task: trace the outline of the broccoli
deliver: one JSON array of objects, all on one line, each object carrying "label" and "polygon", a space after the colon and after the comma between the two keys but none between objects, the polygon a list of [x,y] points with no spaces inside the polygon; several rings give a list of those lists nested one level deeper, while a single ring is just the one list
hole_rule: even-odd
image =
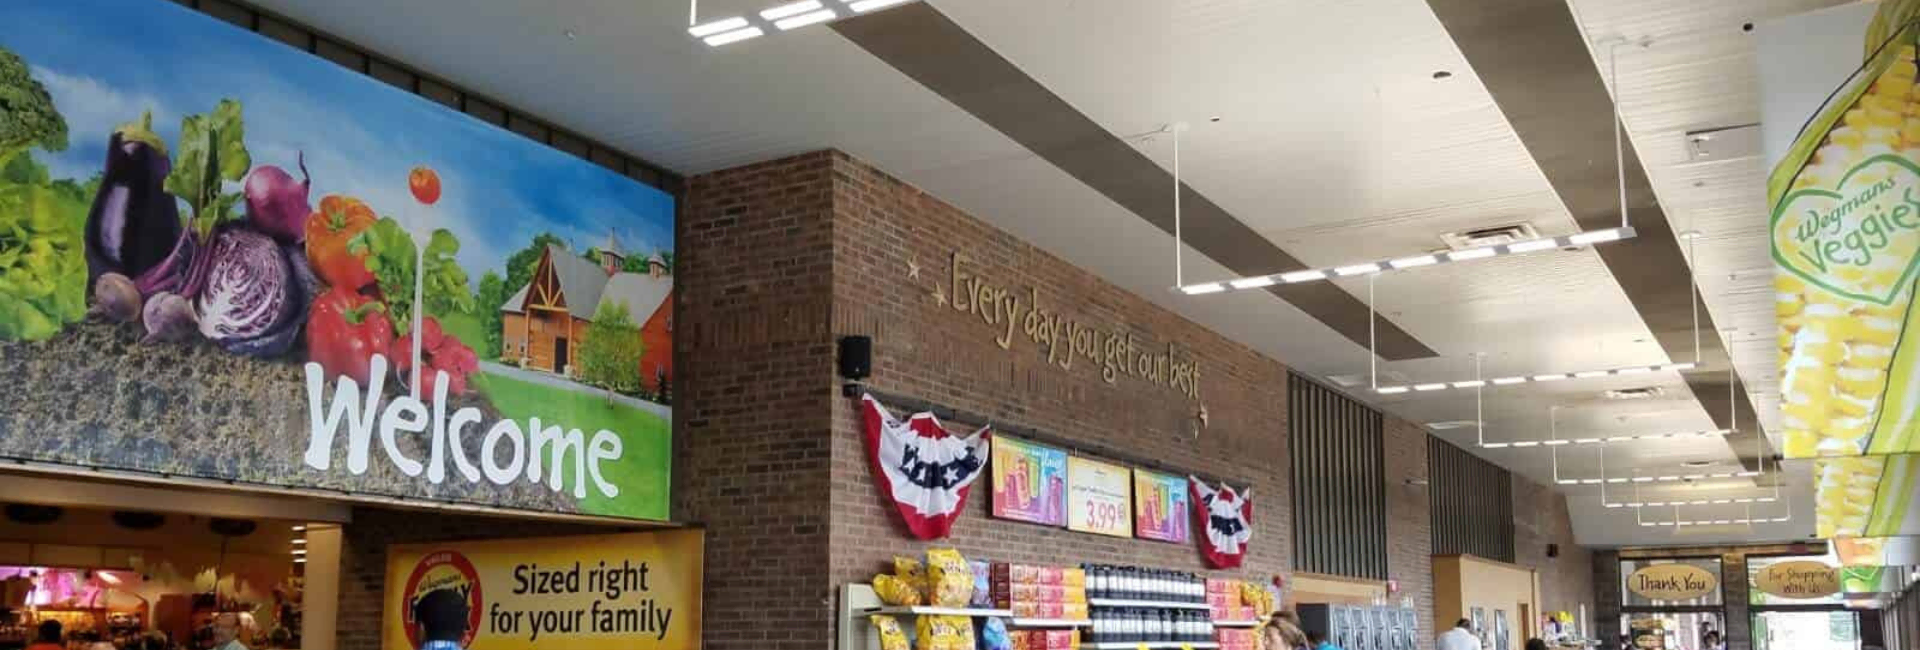
[{"label": "broccoli", "polygon": [[62,151],[68,146],[68,131],[67,126],[46,89],[32,78],[26,62],[15,53],[0,47],[0,161],[4,161],[23,150],[36,144],[49,151]]}]

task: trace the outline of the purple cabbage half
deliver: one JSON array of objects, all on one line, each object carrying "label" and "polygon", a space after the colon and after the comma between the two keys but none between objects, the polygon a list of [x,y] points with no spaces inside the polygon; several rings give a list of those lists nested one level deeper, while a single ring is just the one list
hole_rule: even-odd
[{"label": "purple cabbage half", "polygon": [[143,296],[152,295],[149,286],[161,283],[180,254],[181,246],[188,246],[175,198],[162,187],[171,167],[163,142],[149,130],[150,116],[139,123],[125,125],[111,135],[103,176],[87,218],[85,254],[89,272],[89,289],[103,273],[117,273],[134,279]]},{"label": "purple cabbage half", "polygon": [[237,225],[218,228],[207,245],[194,255],[183,294],[192,301],[201,334],[231,353],[257,357],[276,357],[288,352],[296,342],[317,282],[298,246],[282,246],[273,237],[246,226]]}]

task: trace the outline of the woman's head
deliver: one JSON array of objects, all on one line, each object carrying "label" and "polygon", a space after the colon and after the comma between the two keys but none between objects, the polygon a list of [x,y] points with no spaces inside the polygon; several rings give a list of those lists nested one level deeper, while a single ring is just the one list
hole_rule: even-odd
[{"label": "woman's head", "polygon": [[1717,645],[1721,642],[1722,638],[1719,632],[1715,631],[1707,631],[1704,636],[1703,639],[1708,647]]},{"label": "woman's head", "polygon": [[1307,636],[1297,627],[1282,617],[1274,617],[1263,628],[1264,639],[1268,648],[1300,648],[1308,645]]},{"label": "woman's head", "polygon": [[1537,638],[1531,638],[1526,643],[1525,650],[1549,650],[1549,647],[1544,640]]}]

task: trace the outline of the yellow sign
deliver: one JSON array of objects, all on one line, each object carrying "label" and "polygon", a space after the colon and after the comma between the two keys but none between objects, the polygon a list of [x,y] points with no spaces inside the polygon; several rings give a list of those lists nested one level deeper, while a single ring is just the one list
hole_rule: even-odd
[{"label": "yellow sign", "polygon": [[1670,601],[1680,601],[1698,598],[1711,594],[1718,588],[1718,579],[1713,573],[1695,566],[1683,564],[1663,564],[1649,566],[1639,569],[1627,578],[1627,587],[1631,592],[1651,600]]},{"label": "yellow sign", "polygon": [[1840,592],[1840,577],[1837,569],[1820,562],[1812,561],[1791,561],[1770,565],[1759,571],[1754,584],[1755,588],[1774,596],[1790,599],[1812,599],[1826,597]]},{"label": "yellow sign", "polygon": [[411,650],[433,640],[452,641],[467,650],[580,650],[611,647],[663,650],[691,650],[701,647],[704,532],[690,529],[643,533],[402,545],[389,547],[382,647],[388,650]]},{"label": "yellow sign", "polygon": [[1068,459],[1068,526],[1070,530],[1122,537],[1132,537],[1131,472],[1124,467],[1070,455]]}]

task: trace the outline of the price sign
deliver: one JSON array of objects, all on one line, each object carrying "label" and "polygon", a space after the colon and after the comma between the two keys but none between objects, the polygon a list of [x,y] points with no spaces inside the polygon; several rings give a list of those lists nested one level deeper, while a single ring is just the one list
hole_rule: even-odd
[{"label": "price sign", "polygon": [[1068,526],[1070,530],[1122,537],[1133,536],[1131,474],[1127,468],[1079,457],[1068,457]]}]

